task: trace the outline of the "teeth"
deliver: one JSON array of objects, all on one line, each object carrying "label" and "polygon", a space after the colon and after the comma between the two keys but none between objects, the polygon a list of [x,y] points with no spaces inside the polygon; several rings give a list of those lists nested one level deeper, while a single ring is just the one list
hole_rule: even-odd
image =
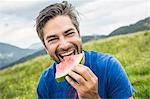
[{"label": "teeth", "polygon": [[67,56],[73,53],[74,51],[72,49],[72,51],[61,54],[61,56],[64,56],[62,57]]}]

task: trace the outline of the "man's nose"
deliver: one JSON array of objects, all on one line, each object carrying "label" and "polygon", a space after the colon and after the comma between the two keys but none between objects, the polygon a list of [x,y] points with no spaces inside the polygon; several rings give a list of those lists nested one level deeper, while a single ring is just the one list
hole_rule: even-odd
[{"label": "man's nose", "polygon": [[68,50],[69,48],[69,42],[64,38],[63,37],[60,41],[59,49],[60,48],[64,50]]}]

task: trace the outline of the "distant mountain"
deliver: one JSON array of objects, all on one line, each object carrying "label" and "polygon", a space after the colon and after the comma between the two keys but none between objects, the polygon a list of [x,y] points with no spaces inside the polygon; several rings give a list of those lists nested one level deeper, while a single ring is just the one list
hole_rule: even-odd
[{"label": "distant mountain", "polygon": [[82,39],[83,44],[84,43],[88,42],[92,40],[96,40],[106,38],[108,36],[104,35],[91,35],[87,36],[83,36],[81,37]]},{"label": "distant mountain", "polygon": [[131,24],[128,26],[124,26],[117,29],[111,32],[109,36],[118,35],[122,34],[126,34],[135,32],[139,31],[150,30],[150,17],[149,17],[147,18],[146,18],[135,23],[136,24]]},{"label": "distant mountain", "polygon": [[38,43],[35,43],[29,46],[28,49],[38,49],[36,50],[43,49],[44,48],[43,44],[40,42],[36,42]]},{"label": "distant mountain", "polygon": [[18,47],[3,43],[0,43],[0,69],[7,65],[16,61],[23,57],[27,56],[33,53],[34,51],[35,50],[27,49],[23,49]]},{"label": "distant mountain", "polygon": [[45,49],[41,49],[41,50],[36,51],[33,53],[21,58],[18,60],[7,65],[5,65],[5,67],[0,68],[1,69],[3,69],[17,64],[22,63],[29,60],[34,58],[38,56],[45,55],[47,53]]}]

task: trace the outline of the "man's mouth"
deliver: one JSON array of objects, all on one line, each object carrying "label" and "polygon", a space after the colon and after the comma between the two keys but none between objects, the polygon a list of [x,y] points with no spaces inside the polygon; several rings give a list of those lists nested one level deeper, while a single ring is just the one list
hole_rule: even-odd
[{"label": "man's mouth", "polygon": [[67,56],[74,55],[75,55],[75,50],[71,50],[71,51],[64,52],[59,54],[59,55],[62,59]]}]

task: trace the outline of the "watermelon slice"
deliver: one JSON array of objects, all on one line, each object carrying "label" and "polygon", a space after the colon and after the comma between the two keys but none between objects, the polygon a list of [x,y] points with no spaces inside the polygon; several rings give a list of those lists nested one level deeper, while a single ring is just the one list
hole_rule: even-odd
[{"label": "watermelon slice", "polygon": [[61,81],[65,80],[65,77],[68,73],[72,67],[78,65],[80,63],[82,63],[83,58],[83,54],[81,53],[82,54],[73,55],[64,57],[64,60],[58,64],[56,66],[56,73],[55,78],[57,82],[61,82]]}]

